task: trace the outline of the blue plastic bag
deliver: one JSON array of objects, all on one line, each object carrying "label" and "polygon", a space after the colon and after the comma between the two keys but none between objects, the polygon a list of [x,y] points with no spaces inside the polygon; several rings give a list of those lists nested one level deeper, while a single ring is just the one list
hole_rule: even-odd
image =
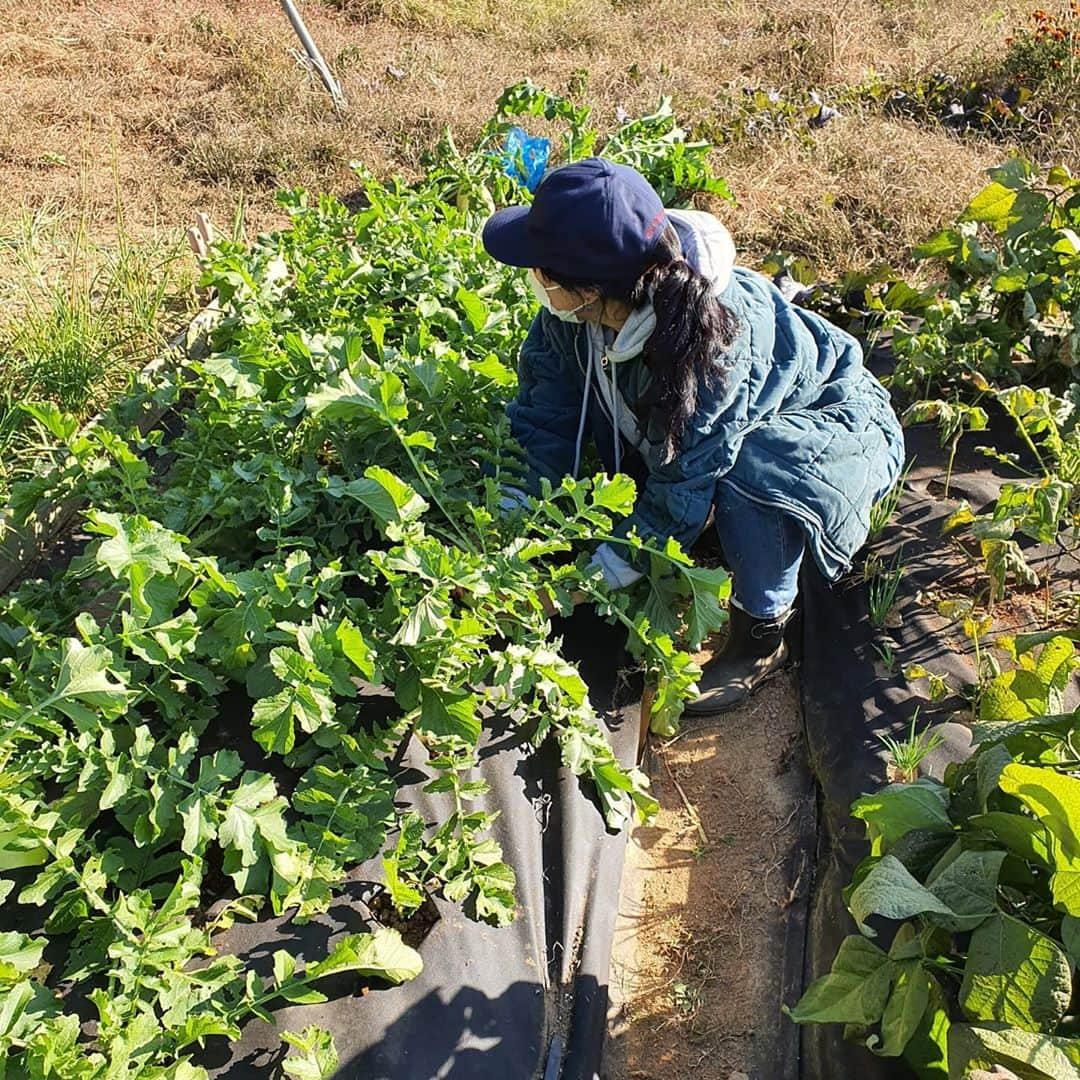
[{"label": "blue plastic bag", "polygon": [[516,179],[526,187],[530,192],[534,192],[542,179],[546,169],[550,151],[550,141],[546,138],[529,136],[522,127],[514,126],[508,132],[500,157],[503,161],[505,174]]}]

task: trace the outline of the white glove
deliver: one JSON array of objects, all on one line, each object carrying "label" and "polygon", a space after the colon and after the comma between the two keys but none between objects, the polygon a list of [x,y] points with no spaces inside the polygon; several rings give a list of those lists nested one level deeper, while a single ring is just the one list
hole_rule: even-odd
[{"label": "white glove", "polygon": [[623,588],[633,584],[645,575],[623,559],[614,551],[610,545],[605,543],[598,547],[589,565],[591,567],[599,567],[603,573],[606,582],[609,588],[616,589]]},{"label": "white glove", "polygon": [[501,488],[502,494],[499,505],[501,513],[508,514],[520,509],[527,509],[529,505],[529,497],[525,492],[514,486],[503,484]]}]

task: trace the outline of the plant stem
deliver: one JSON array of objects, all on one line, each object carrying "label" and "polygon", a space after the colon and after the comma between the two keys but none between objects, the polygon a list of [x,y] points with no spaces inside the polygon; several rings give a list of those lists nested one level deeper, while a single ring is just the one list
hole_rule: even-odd
[{"label": "plant stem", "polygon": [[1034,455],[1043,474],[1047,478],[1051,477],[1052,473],[1047,467],[1042,456],[1028,433],[1021,423],[1017,425],[1020,436]]},{"label": "plant stem", "polygon": [[950,451],[947,464],[943,497],[948,498],[954,462],[958,447],[959,440],[962,433],[962,429],[953,436],[950,442]]},{"label": "plant stem", "polygon": [[462,541],[469,552],[475,553],[475,547],[438,495],[434,491],[422,469],[419,462],[400,429],[395,425],[393,430],[404,450],[420,483],[431,500],[438,508]]}]

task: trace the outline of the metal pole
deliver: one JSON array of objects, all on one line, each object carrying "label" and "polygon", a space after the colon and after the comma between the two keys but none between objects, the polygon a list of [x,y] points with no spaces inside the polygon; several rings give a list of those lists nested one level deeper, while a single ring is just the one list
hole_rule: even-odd
[{"label": "metal pole", "polygon": [[334,77],[310,35],[299,13],[292,0],[281,0],[281,4],[289,20],[312,64],[330,94],[337,109],[342,112],[347,106],[347,102],[343,94],[339,83]]}]

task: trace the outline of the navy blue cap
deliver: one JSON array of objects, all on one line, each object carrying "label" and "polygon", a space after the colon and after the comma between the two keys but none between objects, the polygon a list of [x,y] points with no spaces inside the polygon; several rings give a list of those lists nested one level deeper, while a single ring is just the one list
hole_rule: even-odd
[{"label": "navy blue cap", "polygon": [[632,284],[644,270],[651,251],[669,223],[661,199],[645,178],[633,168],[593,157],[552,170],[538,186],[531,206],[505,208],[490,217],[483,228],[483,244],[490,255],[498,261],[513,266],[549,269],[558,274],[595,283]]}]

